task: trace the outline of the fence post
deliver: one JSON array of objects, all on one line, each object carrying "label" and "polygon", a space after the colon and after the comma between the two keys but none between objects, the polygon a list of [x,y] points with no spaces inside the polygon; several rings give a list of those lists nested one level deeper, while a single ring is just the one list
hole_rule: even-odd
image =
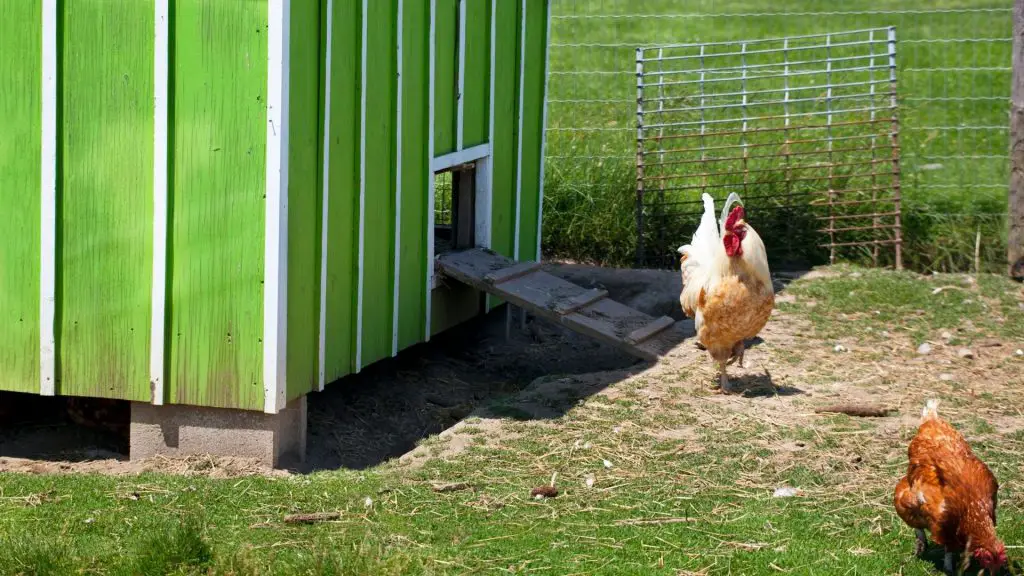
[{"label": "fence post", "polygon": [[1013,27],[1012,78],[1010,121],[1010,172],[1008,196],[1008,260],[1010,276],[1020,281],[1024,281],[1024,0],[1014,0]]},{"label": "fence post", "polygon": [[644,49],[637,47],[636,52],[636,80],[637,92],[636,113],[637,117],[636,138],[637,145],[636,160],[636,221],[637,229],[636,268],[642,268],[645,262],[644,213],[644,127],[643,91],[644,85]]}]

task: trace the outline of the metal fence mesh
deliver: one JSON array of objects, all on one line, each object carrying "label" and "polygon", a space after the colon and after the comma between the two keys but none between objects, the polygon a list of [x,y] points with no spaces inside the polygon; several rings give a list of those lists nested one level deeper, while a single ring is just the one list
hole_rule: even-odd
[{"label": "metal fence mesh", "polygon": [[839,250],[868,248],[873,264],[879,261],[880,246],[892,247],[896,266],[900,267],[900,206],[895,27],[767,39],[637,48],[637,265],[669,266],[676,258],[666,237],[685,237],[702,213],[700,195],[709,193],[722,203],[730,192],[740,193],[749,212],[773,211],[786,222],[807,218],[805,228],[816,233],[806,240],[830,251],[830,261],[835,261]]},{"label": "metal fence mesh", "polygon": [[[840,4],[815,0],[716,2],[709,0],[553,0],[552,13],[547,138],[546,245],[568,244],[565,230],[587,225],[585,208],[571,215],[569,195],[584,205],[598,194],[634,195],[636,147],[636,47],[663,44],[729,42],[894,26],[897,30],[905,252],[914,268],[961,269],[972,267],[975,240],[980,234],[985,264],[1001,265],[1005,240],[1008,123],[1007,119],[1011,58],[1011,2],[944,3],[941,9],[923,0],[853,0]],[[672,249],[689,238],[665,238]]]}]

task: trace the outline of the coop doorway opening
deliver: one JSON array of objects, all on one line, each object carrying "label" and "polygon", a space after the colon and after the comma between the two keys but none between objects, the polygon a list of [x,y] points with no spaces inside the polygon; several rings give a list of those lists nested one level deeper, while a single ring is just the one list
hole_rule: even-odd
[{"label": "coop doorway opening", "polygon": [[436,173],[434,182],[435,200],[434,210],[435,218],[434,234],[435,254],[440,255],[448,252],[473,248],[477,245],[476,230],[476,176],[477,168],[475,163],[461,165]]}]

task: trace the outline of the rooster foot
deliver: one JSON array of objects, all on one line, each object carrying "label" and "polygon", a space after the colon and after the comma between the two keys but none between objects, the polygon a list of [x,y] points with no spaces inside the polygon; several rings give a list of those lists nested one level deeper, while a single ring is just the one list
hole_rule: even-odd
[{"label": "rooster foot", "polygon": [[915,542],[915,556],[921,557],[925,553],[927,546],[927,539],[924,530],[917,529],[915,532],[916,539]]}]

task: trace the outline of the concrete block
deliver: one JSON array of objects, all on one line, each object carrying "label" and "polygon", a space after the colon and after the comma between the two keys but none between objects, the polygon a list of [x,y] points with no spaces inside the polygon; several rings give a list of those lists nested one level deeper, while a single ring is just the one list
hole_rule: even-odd
[{"label": "concrete block", "polygon": [[177,405],[156,406],[145,403],[133,403],[131,411],[130,442],[130,459],[137,460],[156,456],[179,457],[202,454],[256,459],[269,467],[291,467],[302,463],[305,459],[307,423],[306,400],[304,396],[289,403],[287,407],[276,415],[252,411]]}]

